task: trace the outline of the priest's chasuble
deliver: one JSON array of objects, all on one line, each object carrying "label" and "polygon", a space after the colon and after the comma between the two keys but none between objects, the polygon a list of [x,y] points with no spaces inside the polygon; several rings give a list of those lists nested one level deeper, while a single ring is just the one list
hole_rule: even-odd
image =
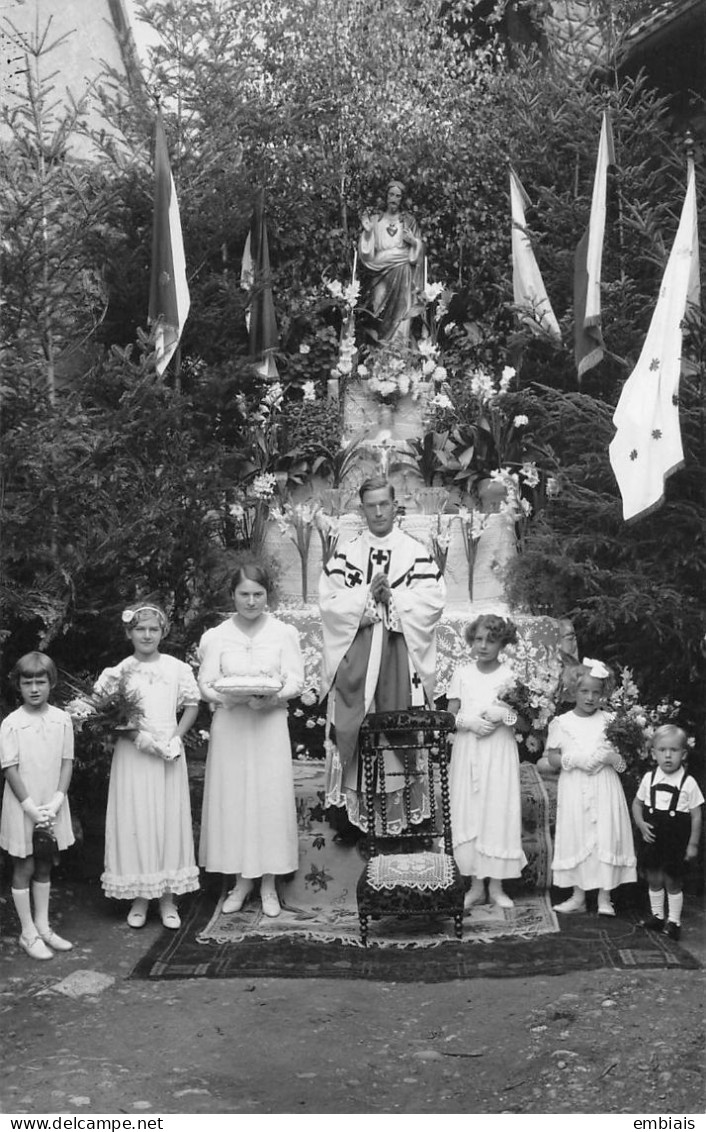
[{"label": "priest's chasuble", "polygon": [[[414,705],[433,704],[436,656],[436,626],[444,609],[445,585],[435,561],[422,544],[396,528],[382,539],[367,532],[336,550],[324,568],[319,589],[324,645],[321,687],[322,698],[329,693],[326,804],[346,806],[350,820],[364,827],[361,811],[362,786],[357,751],[359,729],[366,714],[374,710],[398,710]],[[389,604],[375,603],[370,592],[370,583],[377,573],[384,573],[390,581],[391,596]],[[390,793],[396,789],[392,780]]]}]

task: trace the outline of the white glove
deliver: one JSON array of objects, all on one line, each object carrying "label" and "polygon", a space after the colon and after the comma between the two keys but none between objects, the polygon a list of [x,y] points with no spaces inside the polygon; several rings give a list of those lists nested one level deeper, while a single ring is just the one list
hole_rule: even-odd
[{"label": "white glove", "polygon": [[166,745],[167,754],[163,756],[166,761],[176,761],[181,755],[184,749],[181,737],[176,735],[170,739]]},{"label": "white glove", "polygon": [[136,748],[143,753],[164,758],[167,749],[150,732],[143,730],[139,730],[134,741]]},{"label": "white glove", "polygon": [[61,791],[57,791],[54,795],[49,803],[44,807],[47,812],[51,813],[53,819],[55,818],[61,808],[65,798],[65,794]]},{"label": "white glove", "polygon": [[575,768],[577,764],[574,758],[569,754],[561,754],[561,768],[564,770],[570,770]]},{"label": "white glove", "polygon": [[481,716],[473,715],[468,715],[460,713],[456,718],[456,729],[470,731],[479,737],[485,737],[491,734],[495,729],[497,725],[493,722]]},{"label": "white glove", "polygon": [[585,768],[590,772],[596,772],[605,766],[611,766],[621,773],[625,768],[625,763],[622,757],[618,751],[610,742],[606,741],[598,749],[589,759]]},{"label": "white glove", "polygon": [[35,824],[47,824],[48,818],[46,807],[39,807],[29,796],[20,803],[22,809],[30,818]]},{"label": "white glove", "polygon": [[509,708],[501,703],[495,702],[485,709],[483,718],[484,718],[496,723],[506,723],[506,718],[510,713]]}]

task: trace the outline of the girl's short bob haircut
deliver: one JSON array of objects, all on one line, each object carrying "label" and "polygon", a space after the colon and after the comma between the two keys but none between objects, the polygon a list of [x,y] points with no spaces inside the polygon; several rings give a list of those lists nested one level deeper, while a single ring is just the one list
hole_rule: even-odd
[{"label": "girl's short bob haircut", "polygon": [[489,637],[494,641],[499,641],[503,647],[517,642],[517,630],[515,625],[512,621],[493,614],[485,614],[480,616],[464,628],[464,636],[467,643],[472,646],[476,632],[480,629],[487,630]]},{"label": "girl's short bob haircut", "polygon": [[602,684],[602,695],[607,698],[613,691],[616,685],[615,678],[612,672],[607,668],[608,674],[606,677],[596,677],[592,676],[591,669],[583,664],[578,664],[569,668],[564,678],[564,686],[567,698],[575,700],[579,683],[585,677],[589,677],[599,679]]},{"label": "girl's short bob haircut", "polygon": [[266,568],[258,563],[253,562],[249,563],[241,564],[234,572],[230,580],[229,591],[232,595],[236,588],[245,581],[251,581],[264,588],[269,597],[271,593],[273,585],[272,579]]},{"label": "girl's short bob haircut", "polygon": [[19,690],[21,678],[31,679],[32,677],[47,676],[52,688],[56,686],[58,679],[56,666],[50,657],[39,651],[32,651],[22,656],[15,664],[10,673],[10,680],[15,688]]}]

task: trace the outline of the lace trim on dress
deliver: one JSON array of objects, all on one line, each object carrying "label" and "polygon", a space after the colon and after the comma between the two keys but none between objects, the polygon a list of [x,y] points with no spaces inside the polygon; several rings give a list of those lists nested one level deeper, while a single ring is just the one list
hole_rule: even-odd
[{"label": "lace trim on dress", "polygon": [[178,895],[199,890],[199,869],[193,865],[175,872],[154,874],[146,876],[135,875],[119,876],[105,872],[101,877],[101,884],[107,897],[117,899],[134,899],[138,897],[149,899],[158,898],[168,892]]},{"label": "lace trim on dress", "polygon": [[[350,822],[366,833],[368,829],[367,810],[364,796],[353,790],[341,786],[342,768],[338,750],[334,743],[328,740],[328,752],[330,760],[327,789],[325,795],[325,805],[345,809]],[[404,789],[387,792],[386,801],[387,835],[398,837],[409,824],[405,810]],[[409,807],[409,820],[416,825],[428,819],[431,815],[428,791],[426,781],[423,786],[416,782],[412,788],[413,795]]]}]

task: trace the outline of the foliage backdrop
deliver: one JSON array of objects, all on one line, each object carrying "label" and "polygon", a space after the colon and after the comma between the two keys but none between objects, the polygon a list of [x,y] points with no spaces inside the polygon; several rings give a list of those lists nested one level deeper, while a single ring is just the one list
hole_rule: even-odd
[{"label": "foliage backdrop", "polygon": [[[303,383],[314,380],[320,403],[337,351],[341,313],[322,287],[324,276],[349,280],[361,212],[378,204],[389,177],[402,178],[427,242],[430,277],[454,289],[453,318],[468,332],[448,343],[446,359],[463,421],[466,376],[471,366],[516,365],[535,443],[562,490],[535,522],[508,585],[520,605],[574,617],[585,652],[631,666],[648,691],[689,700],[694,719],[702,709],[704,613],[704,334],[694,323],[688,347],[695,364],[684,382],[682,414],[687,463],[668,483],[666,505],[653,516],[626,528],[607,456],[613,406],[641,348],[683,200],[684,156],[666,105],[642,79],[600,81],[539,58],[508,59],[488,4],[439,5],[433,0],[301,0],[285,6],[275,0],[181,0],[141,5],[162,40],[152,53],[149,85],[162,101],[179,195],[192,299],[178,376],[155,382],[144,331],[150,256],[152,103],[128,93],[114,75],[101,85],[107,129],[93,139],[101,159],[83,164],[66,157],[67,140],[81,127],[81,113],[58,108],[51,78],[35,82],[21,111],[2,111],[11,140],[2,145],[2,383],[4,403],[2,473],[4,666],[29,647],[46,646],[65,667],[90,673],[125,649],[116,612],[137,593],[162,594],[174,613],[176,650],[189,646],[220,602],[223,577],[238,548],[228,536],[227,500],[254,468],[305,477],[319,458],[334,464],[337,421],[303,428]],[[588,220],[600,118],[606,104],[613,112],[619,170],[612,176],[604,268],[604,333],[610,353],[577,390],[572,353],[572,254]],[[248,359],[240,260],[256,188],[266,188],[284,396],[280,428],[253,430],[263,390]],[[528,216],[538,260],[565,339],[561,347],[517,330],[512,304],[507,161],[516,167],[532,199]],[[701,232],[705,231],[703,142],[697,148]],[[619,27],[639,12],[632,4],[609,5]],[[39,74],[52,71],[39,46],[35,48]]]}]

